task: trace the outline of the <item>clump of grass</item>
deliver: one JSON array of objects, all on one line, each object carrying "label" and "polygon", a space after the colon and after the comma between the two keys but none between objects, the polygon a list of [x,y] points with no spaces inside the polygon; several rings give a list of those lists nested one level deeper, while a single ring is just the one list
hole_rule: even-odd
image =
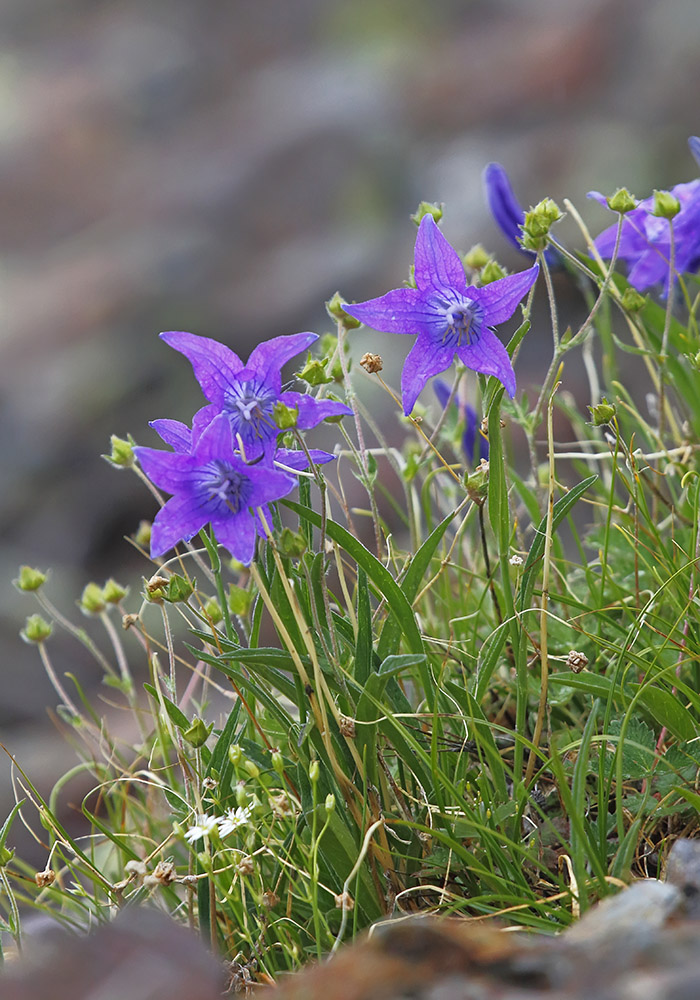
[{"label": "clump of grass", "polygon": [[[695,832],[700,801],[700,634],[698,623],[700,376],[696,278],[685,276],[665,301],[633,294],[624,278],[599,258],[581,222],[586,254],[560,253],[559,264],[587,301],[588,315],[578,330],[561,333],[544,241],[538,251],[552,322],[552,355],[538,394],[507,399],[498,380],[457,369],[446,409],[433,404],[385,429],[372,416],[372,382],[395,396],[376,359],[350,371],[349,317],[335,301],[336,337],[324,340],[315,369],[352,403],[356,421],[338,427],[337,466],[326,477],[317,465],[300,482],[298,498],[282,500],[249,568],[229,561],[210,530],[148,569],[144,530],[133,539],[144,555],[144,582],[139,594],[111,582],[88,585],[79,602],[91,621],[78,627],[59,614],[48,596],[55,583],[24,567],[17,583],[40,603],[26,628],[57,691],[59,711],[82,761],[43,799],[18,760],[13,763],[18,804],[0,832],[1,928],[21,944],[21,910],[40,909],[76,931],[108,919],[116,907],[148,898],[200,931],[214,950],[270,978],[330,952],[374,922],[402,912],[429,911],[479,920],[498,915],[524,927],[553,933],[635,875],[657,874],[672,839]],[[62,676],[51,655],[51,628],[65,629],[85,647],[131,725],[113,729],[70,674]],[[479,411],[490,458],[476,466],[463,453],[465,398]],[[46,849],[46,868],[37,874],[8,848],[19,819]],[[83,780],[82,831],[68,830],[58,816],[68,783]],[[507,350],[514,360],[530,326],[529,299]],[[142,475],[129,442],[116,442],[112,460]],[[583,365],[588,383],[586,406],[567,387]],[[642,372],[632,383],[623,376],[632,355]]]}]

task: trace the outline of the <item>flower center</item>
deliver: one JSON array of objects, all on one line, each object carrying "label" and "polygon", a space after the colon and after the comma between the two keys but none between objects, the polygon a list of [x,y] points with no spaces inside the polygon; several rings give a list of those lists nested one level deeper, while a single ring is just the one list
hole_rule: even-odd
[{"label": "flower center", "polygon": [[272,389],[255,379],[248,379],[231,385],[225,392],[224,405],[231,418],[234,435],[239,435],[245,444],[252,445],[256,440],[265,441],[277,435],[278,429],[274,421],[273,412],[276,394]]},{"label": "flower center", "polygon": [[449,306],[446,312],[446,329],[442,340],[446,345],[452,343],[457,347],[464,345],[470,346],[478,342],[481,332],[481,311],[476,303],[469,300],[464,300]]},{"label": "flower center", "polygon": [[231,512],[236,514],[246,507],[251,491],[251,481],[247,476],[235,470],[225,462],[216,460],[209,463],[203,471],[202,482],[202,488],[207,492],[209,502],[213,501],[216,508],[224,506]]}]

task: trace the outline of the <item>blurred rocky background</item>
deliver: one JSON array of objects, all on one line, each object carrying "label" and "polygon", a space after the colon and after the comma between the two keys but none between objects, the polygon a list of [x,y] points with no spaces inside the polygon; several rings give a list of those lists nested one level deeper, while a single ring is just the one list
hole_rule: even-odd
[{"label": "blurred rocky background", "polygon": [[[368,298],[400,283],[411,260],[415,228],[407,217],[422,198],[446,203],[445,233],[462,250],[481,240],[511,269],[525,265],[497,232],[483,205],[480,174],[488,160],[503,162],[523,203],[571,197],[597,230],[610,220],[584,196],[590,187],[609,192],[622,182],[638,195],[697,175],[685,138],[700,131],[700,4],[692,0],[393,0],[5,0],[0,5],[0,652],[0,739],[35,777],[48,783],[74,763],[73,751],[58,736],[45,708],[57,704],[34,650],[19,642],[18,631],[34,604],[10,585],[20,562],[52,568],[51,597],[66,611],[89,579],[135,579],[147,569],[123,539],[154,507],[134,476],[112,470],[99,458],[112,432],[155,444],[147,420],[166,415],[187,420],[202,401],[186,362],[156,339],[160,330],[182,329],[219,338],[244,355],[260,339],[304,329],[327,330],[323,302],[338,288],[348,298]],[[101,679],[80,650],[58,641],[56,665],[98,685]],[[389,380],[397,382],[404,346],[387,338],[381,345]],[[529,349],[518,367],[521,386],[539,378],[537,351]],[[10,801],[9,762],[0,766],[0,815]]]}]

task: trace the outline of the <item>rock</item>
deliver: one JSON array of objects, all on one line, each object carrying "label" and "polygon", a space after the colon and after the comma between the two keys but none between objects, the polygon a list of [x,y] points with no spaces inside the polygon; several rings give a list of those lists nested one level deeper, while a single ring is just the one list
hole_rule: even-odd
[{"label": "rock", "polygon": [[156,909],[128,907],[113,922],[101,927],[87,938],[71,937],[67,935],[43,937],[36,949],[29,934],[24,957],[8,967],[0,979],[1,1000],[40,1000],[50,997],[54,1000],[218,1000],[225,986],[225,977],[219,964],[195,935]]}]

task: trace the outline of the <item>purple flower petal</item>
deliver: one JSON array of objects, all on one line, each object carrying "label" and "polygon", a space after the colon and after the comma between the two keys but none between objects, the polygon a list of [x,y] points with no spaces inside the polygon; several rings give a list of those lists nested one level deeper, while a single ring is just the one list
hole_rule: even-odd
[{"label": "purple flower petal", "polygon": [[515,375],[510,358],[504,346],[493,332],[484,328],[477,342],[471,345],[463,345],[457,348],[457,354],[466,366],[475,371],[494,376],[502,382],[511,398],[515,395],[516,387]]},{"label": "purple flower petal", "polygon": [[193,418],[192,425],[192,440],[195,447],[201,435],[216,416],[222,413],[222,409],[215,404],[209,404],[196,412]]},{"label": "purple flower petal", "polygon": [[516,198],[513,191],[507,174],[503,166],[494,162],[487,165],[483,173],[484,188],[487,202],[494,219],[506,239],[518,250],[522,252],[523,248],[520,241],[522,236],[522,227],[525,217],[525,211]]},{"label": "purple flower petal", "polygon": [[417,398],[430,377],[443,371],[450,366],[454,358],[455,351],[454,346],[436,346],[434,341],[425,334],[420,334],[408,355],[404,364],[401,380],[403,409],[405,415],[410,415]]},{"label": "purple flower petal", "polygon": [[439,229],[432,215],[427,214],[421,220],[415,244],[415,279],[418,290],[424,292],[430,289],[440,292],[446,289],[453,289],[464,295],[466,291],[466,276],[462,262],[458,254]]},{"label": "purple flower petal", "polygon": [[[309,469],[309,462],[306,454],[303,450],[283,449],[278,449],[274,455],[274,462],[297,471],[303,471]],[[336,456],[323,450],[315,449],[310,449],[309,454],[314,464],[325,464],[331,461],[334,461]]]},{"label": "purple flower petal", "polygon": [[335,400],[319,399],[309,394],[300,393],[295,391],[289,391],[280,394],[279,401],[290,407],[296,407],[298,410],[297,427],[303,430],[312,428],[316,426],[328,417],[347,415],[352,415],[352,411],[347,405]]},{"label": "purple flower petal", "polygon": [[234,558],[245,565],[249,565],[255,555],[256,531],[255,520],[247,510],[238,515],[212,522],[212,526],[217,539],[231,554]]},{"label": "purple flower petal", "polygon": [[414,289],[396,289],[380,297],[351,305],[343,304],[344,310],[367,326],[383,332],[413,334],[419,334],[421,324],[425,318],[434,318],[434,310],[425,307],[422,294]]},{"label": "purple flower petal", "polygon": [[171,549],[181,541],[189,541],[209,520],[209,514],[196,497],[189,494],[182,494],[170,498],[158,513],[153,521],[151,537],[151,556],[156,559]]},{"label": "purple flower petal", "polygon": [[483,309],[483,322],[485,326],[495,326],[510,318],[522,299],[529,291],[536,280],[539,272],[539,267],[536,263],[532,268],[497,280],[479,289],[468,289],[468,295],[476,299],[481,305]]},{"label": "purple flower petal", "polygon": [[192,471],[196,463],[191,455],[138,446],[133,449],[141,468],[147,476],[158,488],[170,493],[178,492],[190,479]]},{"label": "purple flower petal", "polygon": [[688,140],[689,147],[691,152],[697,163],[700,167],[700,138],[696,136],[691,136]]},{"label": "purple flower petal", "polygon": [[237,355],[231,350],[215,340],[184,332],[166,332],[159,335],[167,344],[184,355],[192,365],[195,376],[200,385],[205,396],[211,402],[223,406],[224,395],[234,382],[243,365]]},{"label": "purple flower petal", "polygon": [[296,334],[279,336],[257,345],[250,355],[246,368],[253,369],[264,382],[271,382],[274,376],[278,376],[285,363],[308,347],[318,339],[318,334],[306,332]]},{"label": "purple flower petal", "polygon": [[186,454],[191,451],[192,443],[192,431],[183,423],[179,421],[170,419],[163,418],[150,421],[149,424],[158,434],[165,443],[169,445],[177,452]]},{"label": "purple flower petal", "polygon": [[228,462],[234,458],[234,451],[233,434],[230,422],[226,414],[220,413],[213,419],[199,437],[194,452],[198,466],[211,461],[224,460]]}]

